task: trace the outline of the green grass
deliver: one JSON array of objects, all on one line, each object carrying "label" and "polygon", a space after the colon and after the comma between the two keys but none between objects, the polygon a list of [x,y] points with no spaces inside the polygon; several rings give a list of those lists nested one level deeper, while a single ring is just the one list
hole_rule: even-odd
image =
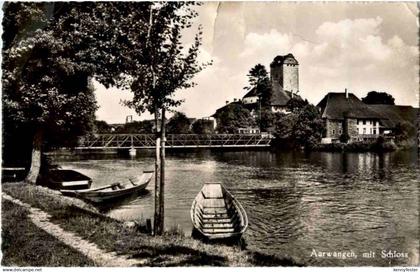
[{"label": "green grass", "polygon": [[178,226],[171,226],[164,235],[154,237],[144,233],[144,226],[127,227],[123,223],[99,214],[88,206],[88,210],[74,206],[69,199],[53,193],[44,188],[26,184],[3,184],[3,191],[20,200],[47,212],[52,216],[51,221],[60,225],[63,229],[76,233],[81,237],[96,244],[102,249],[128,255],[134,258],[143,259],[145,266],[294,266],[299,265],[290,258],[243,250],[238,246],[229,246],[218,244],[206,244],[192,238],[185,236]]},{"label": "green grass", "polygon": [[2,265],[5,266],[94,266],[93,262],[77,251],[69,247],[33,224],[27,216],[29,212],[21,207],[6,200],[2,200],[2,243],[1,247],[3,254]]}]

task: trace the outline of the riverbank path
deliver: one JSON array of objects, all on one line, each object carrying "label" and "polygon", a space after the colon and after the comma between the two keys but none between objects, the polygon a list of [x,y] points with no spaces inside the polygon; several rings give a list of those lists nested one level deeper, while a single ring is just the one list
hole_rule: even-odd
[{"label": "riverbank path", "polygon": [[7,200],[28,210],[29,212],[28,218],[39,228],[43,230],[65,244],[78,251],[94,262],[97,266],[108,267],[125,267],[137,265],[140,265],[146,261],[138,259],[132,259],[131,257],[123,255],[119,255],[115,252],[107,252],[101,249],[95,244],[86,240],[71,232],[66,231],[58,225],[53,223],[49,220],[51,216],[47,213],[37,208],[35,208],[5,193],[2,194],[3,199]]}]

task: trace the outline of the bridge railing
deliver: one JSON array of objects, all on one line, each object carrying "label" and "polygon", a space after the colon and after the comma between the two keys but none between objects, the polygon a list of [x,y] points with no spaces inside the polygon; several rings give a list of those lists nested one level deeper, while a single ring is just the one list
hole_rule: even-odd
[{"label": "bridge railing", "polygon": [[[268,134],[169,134],[166,138],[166,145],[168,148],[197,147],[224,147],[269,146],[272,139],[272,136]],[[121,149],[128,148],[153,148],[155,145],[155,134],[96,134],[94,135],[80,137],[79,142],[78,149],[94,149],[117,148]]]}]

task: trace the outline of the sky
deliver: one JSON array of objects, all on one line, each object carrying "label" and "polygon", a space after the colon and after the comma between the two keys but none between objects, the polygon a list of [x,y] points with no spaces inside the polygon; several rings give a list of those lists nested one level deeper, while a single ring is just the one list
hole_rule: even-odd
[{"label": "sky", "polygon": [[[203,43],[199,57],[200,62],[212,60],[213,65],[200,72],[193,80],[198,84],[191,89],[178,91],[176,97],[184,99],[184,103],[176,109],[191,117],[200,118],[210,116],[227,101],[242,97],[246,92],[243,88],[248,85],[247,72],[258,63],[265,65],[268,71],[270,62],[278,55],[293,54],[299,63],[299,79],[300,95],[315,105],[329,92],[344,92],[345,87],[361,99],[371,90],[388,92],[395,98],[396,104],[419,106],[419,84],[418,11],[416,3],[389,2],[385,3],[319,3],[309,2],[297,3],[275,2],[206,2],[197,9],[199,15],[194,22],[194,26],[184,34],[184,41],[187,45],[192,42],[199,24],[203,26]],[[124,123],[127,115],[132,115],[135,120],[150,119],[151,115],[147,114],[137,115],[134,111],[122,106],[120,101],[131,97],[130,92],[114,89],[107,89],[95,82],[97,100],[100,107],[97,113],[97,118],[112,123]]]}]

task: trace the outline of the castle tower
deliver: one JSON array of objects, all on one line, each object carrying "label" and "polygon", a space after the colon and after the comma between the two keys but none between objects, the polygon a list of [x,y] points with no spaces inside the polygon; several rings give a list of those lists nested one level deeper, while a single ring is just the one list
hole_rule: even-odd
[{"label": "castle tower", "polygon": [[299,76],[298,74],[299,64],[292,54],[288,54],[284,56],[280,55],[274,58],[273,62],[270,65],[270,76],[271,84],[273,92],[284,90],[290,92],[295,95],[299,90]]}]

